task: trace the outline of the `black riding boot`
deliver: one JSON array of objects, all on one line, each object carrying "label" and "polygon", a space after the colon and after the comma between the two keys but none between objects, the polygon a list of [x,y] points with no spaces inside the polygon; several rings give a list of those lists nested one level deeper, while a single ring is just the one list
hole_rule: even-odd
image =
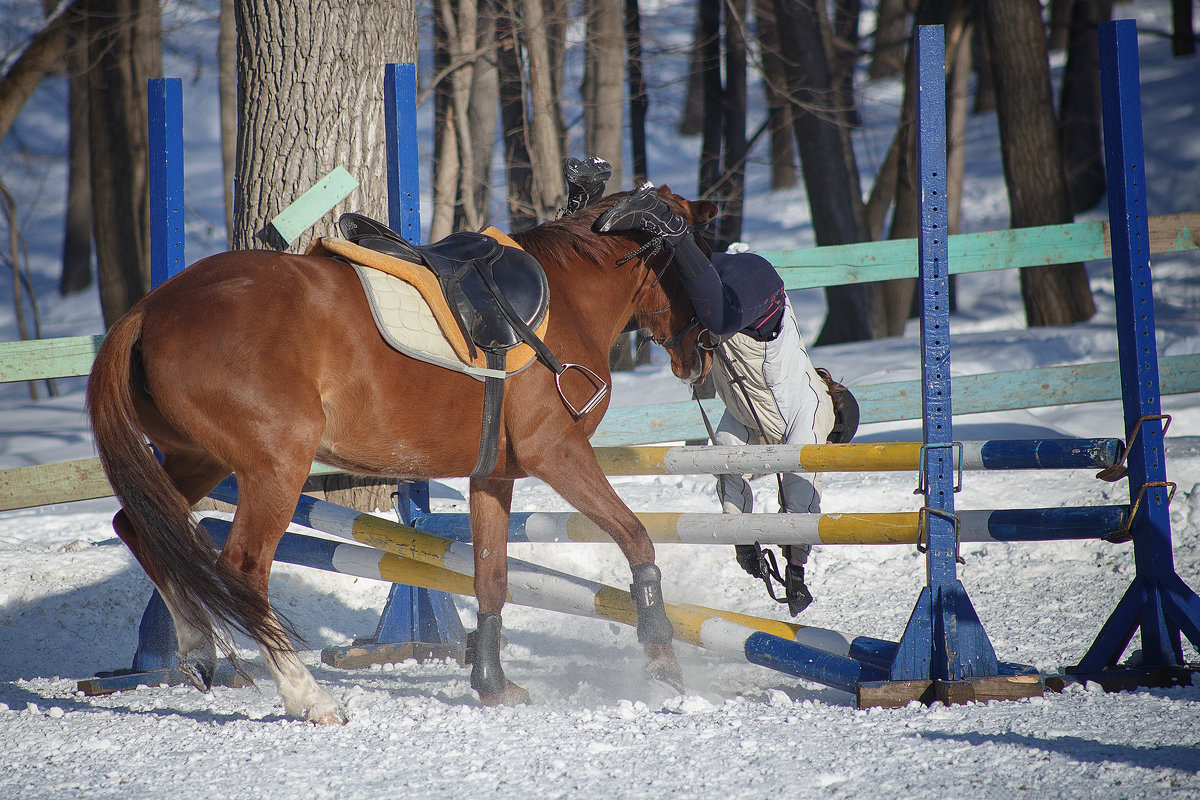
[{"label": "black riding boot", "polygon": [[600,233],[639,232],[650,234],[649,244],[672,255],[683,280],[696,277],[712,267],[708,257],[696,243],[692,226],[659,197],[654,186],[648,183],[622,198],[607,211],[597,219],[593,229]]},{"label": "black riding boot", "polygon": [[784,572],[784,583],[785,597],[790,615],[794,617],[806,609],[813,601],[813,597],[805,582],[804,563],[807,559],[807,553],[798,547],[784,546],[782,550],[784,556],[787,561]]},{"label": "black riding boot", "polygon": [[609,163],[595,156],[591,156],[584,161],[570,157],[562,164],[568,191],[568,198],[565,210],[566,215],[573,214],[603,196],[607,180],[611,177],[612,168]]}]

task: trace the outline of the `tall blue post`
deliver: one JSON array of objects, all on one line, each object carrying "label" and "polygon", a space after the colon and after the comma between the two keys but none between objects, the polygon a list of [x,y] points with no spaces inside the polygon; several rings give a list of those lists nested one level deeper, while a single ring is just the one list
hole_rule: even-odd
[{"label": "tall blue post", "polygon": [[[183,106],[181,80],[176,78],[155,78],[148,81],[148,109],[149,155],[148,159],[151,261],[151,285],[156,287],[184,269],[185,233],[184,206],[184,161],[182,123]],[[156,588],[140,621],[138,645],[134,655],[132,669],[136,672],[176,668],[177,663],[177,647],[174,624]]]},{"label": "tall blue post", "polygon": [[[1102,100],[1115,297],[1124,422],[1129,444],[1127,463],[1132,515],[1130,522],[1136,572],[1134,580],[1080,663],[1069,671],[1089,675],[1110,670],[1122,656],[1136,629],[1141,628],[1142,671],[1183,667],[1181,632],[1200,649],[1200,598],[1176,574],[1173,561],[1169,511],[1170,486],[1167,482],[1156,346],[1142,132],[1136,24],[1132,19],[1101,23],[1099,31]],[[1175,682],[1168,675],[1147,676],[1146,683]]]},{"label": "tall blue post", "polygon": [[[373,638],[356,640],[350,648],[327,648],[322,655],[324,662],[338,666],[359,666],[378,661],[393,661],[413,657],[459,657],[465,645],[466,634],[450,594],[401,584],[393,584]],[[385,113],[389,226],[414,244],[420,244],[419,159],[415,124],[417,85],[415,64],[386,64],[385,73]],[[399,484],[396,506],[402,522],[410,525],[416,516],[430,513],[428,481]]]},{"label": "tall blue post", "polygon": [[891,679],[910,681],[952,681],[997,675],[997,658],[956,572],[957,536],[954,502],[956,467],[952,430],[950,361],[948,219],[946,168],[945,63],[944,27],[923,25],[917,31],[918,159],[921,228],[919,246],[921,289],[921,339],[923,382],[923,472],[927,581],[911,616],[891,668]]}]

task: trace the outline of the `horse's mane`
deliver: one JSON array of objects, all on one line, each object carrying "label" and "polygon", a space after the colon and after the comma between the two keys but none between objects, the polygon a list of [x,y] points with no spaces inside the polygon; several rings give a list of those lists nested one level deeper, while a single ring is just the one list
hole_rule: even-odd
[{"label": "horse's mane", "polygon": [[613,262],[621,256],[637,248],[639,242],[625,234],[599,234],[592,229],[596,219],[629,192],[619,192],[607,196],[572,214],[511,235],[520,246],[544,264],[550,263],[565,264],[581,258],[599,267]]}]

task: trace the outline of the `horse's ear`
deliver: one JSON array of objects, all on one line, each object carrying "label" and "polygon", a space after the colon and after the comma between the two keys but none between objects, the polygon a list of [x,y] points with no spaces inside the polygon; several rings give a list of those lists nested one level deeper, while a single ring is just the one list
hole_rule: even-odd
[{"label": "horse's ear", "polygon": [[714,203],[704,200],[694,202],[672,192],[666,184],[658,187],[658,194],[665,199],[670,199],[680,206],[690,220],[692,225],[701,225],[718,216],[718,208]]}]

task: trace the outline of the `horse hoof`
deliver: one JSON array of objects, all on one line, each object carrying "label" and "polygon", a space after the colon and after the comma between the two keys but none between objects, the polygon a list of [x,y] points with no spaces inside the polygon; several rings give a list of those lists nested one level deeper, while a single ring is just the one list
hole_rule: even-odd
[{"label": "horse hoof", "polygon": [[307,720],[317,725],[345,725],[350,720],[345,711],[339,707],[339,708],[330,709],[318,715],[310,715]]},{"label": "horse hoof", "polygon": [[213,678],[215,671],[215,663],[193,659],[180,658],[178,662],[178,668],[193,686],[202,692],[207,692],[211,690]]},{"label": "horse hoof", "polygon": [[531,697],[527,690],[509,680],[500,692],[494,693],[487,693],[479,692],[480,699],[483,704],[490,707],[499,706],[511,706],[531,704]]},{"label": "horse hoof", "polygon": [[340,704],[331,699],[330,703],[317,704],[307,709],[303,715],[306,720],[317,725],[345,725],[349,720],[349,715]]},{"label": "horse hoof", "polygon": [[649,644],[645,645],[646,654],[649,660],[643,668],[645,674],[651,680],[664,685],[673,690],[680,693],[684,692],[683,674],[674,652],[673,645],[668,644]]}]

